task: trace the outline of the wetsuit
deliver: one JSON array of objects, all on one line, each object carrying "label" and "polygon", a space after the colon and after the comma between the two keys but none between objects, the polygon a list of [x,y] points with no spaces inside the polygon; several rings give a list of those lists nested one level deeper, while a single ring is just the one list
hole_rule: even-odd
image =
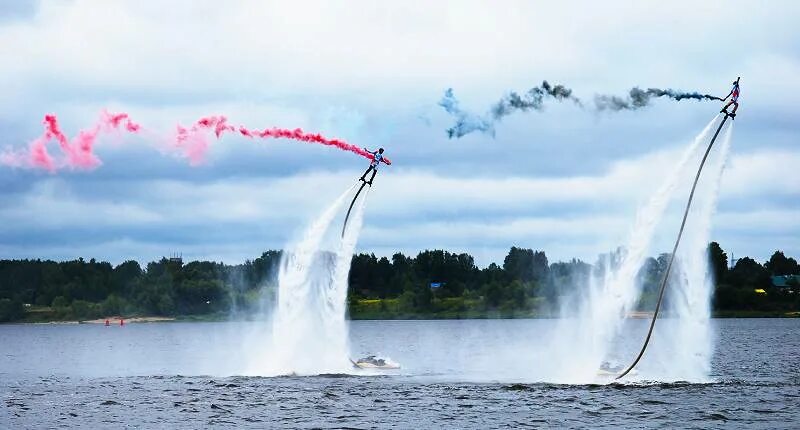
[{"label": "wetsuit", "polygon": [[732,89],[728,96],[732,99],[723,107],[722,111],[727,111],[728,106],[734,105],[733,111],[731,112],[734,116],[739,105],[738,100],[740,94],[740,90],[739,86],[738,81],[733,84]]},{"label": "wetsuit", "polygon": [[[373,155],[373,160],[371,161],[369,166],[360,179],[362,181],[364,181],[371,185],[374,178],[377,172],[379,164],[382,162],[385,162],[383,156],[380,152],[377,151],[369,153]],[[372,170],[372,174],[369,181],[366,181],[366,175]]]}]

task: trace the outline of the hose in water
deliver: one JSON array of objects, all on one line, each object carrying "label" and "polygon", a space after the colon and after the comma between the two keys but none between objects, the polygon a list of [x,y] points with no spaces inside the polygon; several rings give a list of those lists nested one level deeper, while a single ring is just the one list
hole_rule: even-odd
[{"label": "hose in water", "polygon": [[620,379],[629,373],[638,363],[642,357],[647,347],[653,331],[663,298],[669,276],[684,229],[695,191],[697,185],[703,168],[709,154],[716,139],[727,119],[728,115],[726,113],[709,144],[702,159],[696,174],[687,203],[676,241],[660,286],[660,291],[656,307],[650,323],[649,329],[643,344],[637,356],[631,365],[615,379]]}]

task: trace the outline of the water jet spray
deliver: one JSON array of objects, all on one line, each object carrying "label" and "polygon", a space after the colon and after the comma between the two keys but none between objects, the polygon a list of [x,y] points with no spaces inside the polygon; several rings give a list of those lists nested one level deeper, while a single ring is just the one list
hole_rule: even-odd
[{"label": "water jet spray", "polygon": [[657,304],[650,322],[649,328],[640,351],[630,366],[615,378],[616,381],[627,375],[638,364],[649,344],[663,300],[666,287],[678,248],[682,237],[697,185],[705,163],[714,144],[728,117],[734,117],[723,109],[724,116],[716,130],[703,156],[694,179],[677,237],[664,274],[660,286]]}]

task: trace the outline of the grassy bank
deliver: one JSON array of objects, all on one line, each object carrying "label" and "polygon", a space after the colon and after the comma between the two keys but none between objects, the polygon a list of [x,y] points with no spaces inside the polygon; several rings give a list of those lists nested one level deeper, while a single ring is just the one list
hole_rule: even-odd
[{"label": "grassy bank", "polygon": [[353,320],[368,320],[431,319],[480,319],[503,318],[529,318],[546,317],[543,313],[534,310],[541,304],[541,300],[535,298],[527,300],[523,306],[513,306],[509,304],[491,309],[487,309],[483,300],[460,297],[433,299],[427,309],[418,309],[412,304],[400,298],[372,299],[350,299],[349,304],[349,318]]}]

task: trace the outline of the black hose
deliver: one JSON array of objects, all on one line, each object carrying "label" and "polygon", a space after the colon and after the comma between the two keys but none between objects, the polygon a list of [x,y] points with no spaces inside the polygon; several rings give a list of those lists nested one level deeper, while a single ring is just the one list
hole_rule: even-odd
[{"label": "black hose", "polygon": [[707,148],[697,171],[686,206],[678,235],[663,278],[660,287],[659,297],[657,303],[653,316],[651,320],[648,332],[643,344],[636,358],[630,366],[614,379],[620,379],[630,372],[638,363],[642,357],[647,347],[650,340],[662,302],[665,290],[669,276],[684,229],[695,191],[698,181],[707,158],[717,137],[728,117],[726,114],[716,131]]},{"label": "black hose", "polygon": [[352,200],[345,218],[342,230],[341,236],[344,237],[349,217],[355,202],[361,192],[367,184],[367,182],[364,182],[359,189]]}]

